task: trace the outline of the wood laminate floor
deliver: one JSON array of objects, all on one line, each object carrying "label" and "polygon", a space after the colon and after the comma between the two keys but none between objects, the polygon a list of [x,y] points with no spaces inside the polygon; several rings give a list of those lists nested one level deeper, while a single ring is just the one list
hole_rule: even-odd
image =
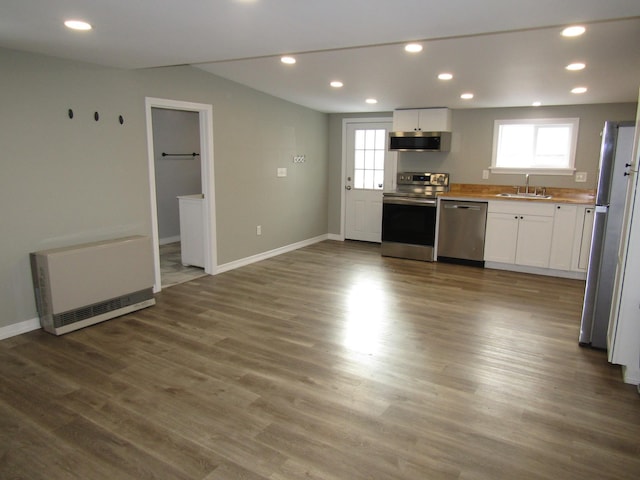
[{"label": "wood laminate floor", "polygon": [[635,387],[622,383],[619,367],[609,365],[603,352],[578,347],[577,341],[584,282],[437,263],[427,263],[380,257],[378,245],[327,241],[229,272],[176,285],[158,295],[153,307],[57,338],[39,331],[0,341],[0,478],[5,479],[341,479],[640,479],[640,398]]}]

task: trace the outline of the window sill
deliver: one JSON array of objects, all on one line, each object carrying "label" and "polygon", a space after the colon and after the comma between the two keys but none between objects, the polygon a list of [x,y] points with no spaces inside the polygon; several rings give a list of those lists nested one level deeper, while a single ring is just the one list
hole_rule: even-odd
[{"label": "window sill", "polygon": [[553,169],[549,168],[533,168],[521,169],[515,168],[493,167],[489,167],[490,173],[501,174],[518,174],[525,175],[523,174],[540,175],[564,175],[568,176],[574,174],[576,169],[574,168]]}]

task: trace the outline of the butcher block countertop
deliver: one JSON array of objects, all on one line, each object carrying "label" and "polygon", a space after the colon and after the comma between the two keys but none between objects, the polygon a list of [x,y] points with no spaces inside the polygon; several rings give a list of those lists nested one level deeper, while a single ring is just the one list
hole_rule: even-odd
[{"label": "butcher block countertop", "polygon": [[[595,205],[595,189],[589,189],[553,188],[549,186],[546,190],[546,194],[552,197],[547,199],[535,198],[527,198],[501,197],[496,195],[503,193],[515,193],[515,189],[513,186],[501,185],[465,184],[459,184],[451,183],[449,192],[437,195],[441,198],[461,200],[477,200],[484,201],[493,200],[543,203],[561,203],[570,204]],[[521,192],[525,188],[521,186]]]}]

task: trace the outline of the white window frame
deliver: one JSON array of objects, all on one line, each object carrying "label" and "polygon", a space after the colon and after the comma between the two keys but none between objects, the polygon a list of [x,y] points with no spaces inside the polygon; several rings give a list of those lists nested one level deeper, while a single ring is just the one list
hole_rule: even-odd
[{"label": "white window frame", "polygon": [[[493,149],[491,166],[489,167],[492,173],[503,174],[525,174],[527,173],[549,175],[573,175],[575,171],[575,161],[579,124],[579,118],[536,118],[532,119],[503,119],[494,121]],[[532,167],[528,168],[500,167],[497,166],[497,159],[500,128],[503,125],[513,125],[516,124],[527,124],[536,126],[555,125],[567,125],[571,127],[571,135],[569,157],[569,166],[561,168],[554,168],[546,167],[540,168]]]}]

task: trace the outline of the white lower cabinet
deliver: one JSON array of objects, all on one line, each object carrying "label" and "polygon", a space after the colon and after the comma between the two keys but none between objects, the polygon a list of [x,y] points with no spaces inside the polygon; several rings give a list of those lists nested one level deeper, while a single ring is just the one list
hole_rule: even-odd
[{"label": "white lower cabinet", "polygon": [[578,209],[577,205],[557,204],[555,207],[553,225],[553,233],[549,263],[549,268],[561,270],[573,270],[573,261],[574,241],[576,230],[577,213]]},{"label": "white lower cabinet", "polygon": [[576,235],[575,256],[575,269],[586,273],[588,266],[592,235],[595,211],[595,207],[589,206],[581,206],[578,210],[577,220],[578,219],[577,231],[580,230],[580,235]]},{"label": "white lower cabinet", "polygon": [[485,243],[485,261],[503,265],[507,269],[509,265],[529,267],[535,267],[535,273],[558,274],[562,272],[576,272],[570,275],[585,273],[587,267],[593,221],[593,207],[582,205],[523,202],[496,201],[489,202],[487,220]]},{"label": "white lower cabinet", "polygon": [[485,239],[485,261],[492,261],[504,263],[515,263],[518,234],[518,216],[514,214],[488,212],[487,217]]},{"label": "white lower cabinet", "polygon": [[553,206],[549,204],[540,204],[536,205],[522,202],[489,202],[485,242],[485,261],[530,266],[544,268],[548,267],[553,227]]},{"label": "white lower cabinet", "polygon": [[540,215],[525,214],[520,216],[519,220],[518,239],[515,264],[545,268],[548,267],[551,242],[553,230],[553,217]]},{"label": "white lower cabinet", "polygon": [[204,258],[203,197],[202,193],[193,195],[179,196],[179,215],[180,227],[181,249],[181,263],[186,266],[204,267]]}]

